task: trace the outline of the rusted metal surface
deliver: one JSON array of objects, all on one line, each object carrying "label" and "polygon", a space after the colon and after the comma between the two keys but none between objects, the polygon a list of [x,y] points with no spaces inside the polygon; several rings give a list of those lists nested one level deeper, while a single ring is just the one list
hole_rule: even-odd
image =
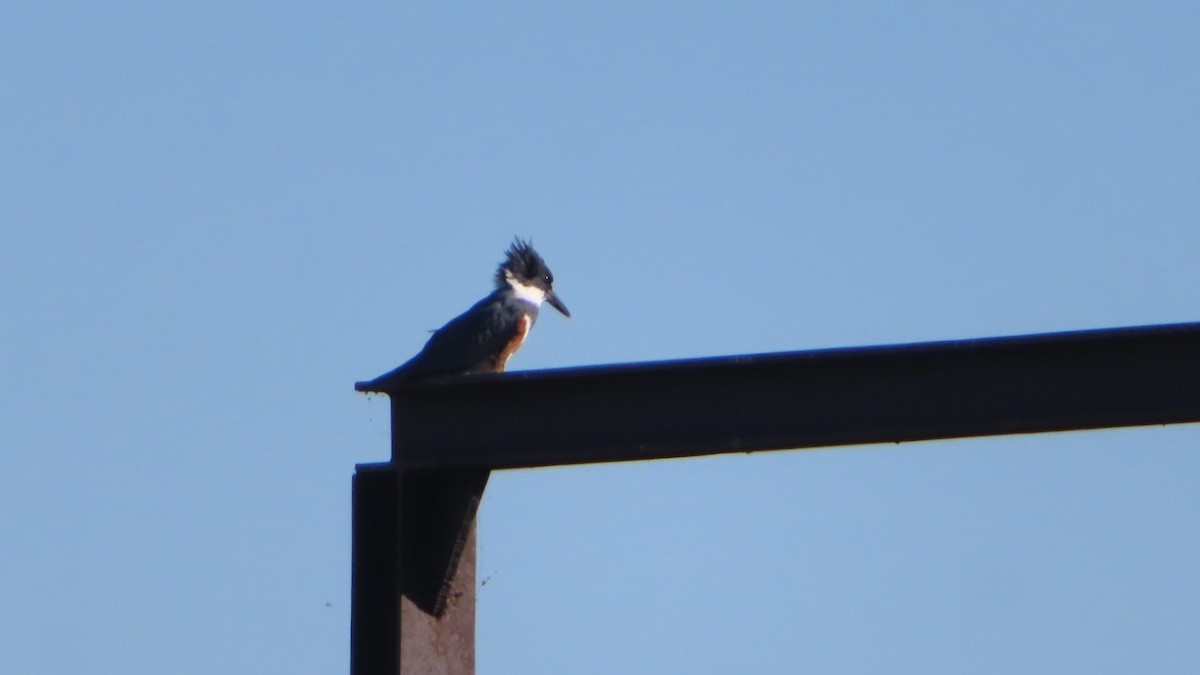
[{"label": "rusted metal surface", "polygon": [[457,568],[447,589],[447,597],[441,615],[435,615],[425,611],[406,595],[401,600],[400,660],[402,675],[473,675],[475,670],[476,552],[476,526],[474,520],[465,526],[466,539]]},{"label": "rusted metal surface", "polygon": [[374,385],[391,396],[394,462],[410,467],[471,467],[504,468],[660,458],[734,452],[1200,421],[1200,323],[1052,334],[606,366],[448,378],[416,386]]},{"label": "rusted metal surface", "polygon": [[462,591],[451,586],[458,579],[454,570],[463,568],[459,558],[467,556],[477,510],[488,478],[487,470],[463,469],[435,470],[405,470],[399,473],[401,503],[399,532],[402,575],[400,589],[403,596],[422,611],[432,616],[441,617],[451,602],[453,593]]},{"label": "rusted metal surface", "polygon": [[354,478],[353,501],[351,675],[470,675],[474,673],[475,587],[475,515],[487,478],[486,470],[398,471],[390,464],[360,465]]}]

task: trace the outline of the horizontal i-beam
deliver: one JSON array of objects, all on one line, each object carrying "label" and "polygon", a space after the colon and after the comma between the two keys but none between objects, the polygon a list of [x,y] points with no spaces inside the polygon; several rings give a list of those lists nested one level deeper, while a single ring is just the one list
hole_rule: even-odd
[{"label": "horizontal i-beam", "polygon": [[409,468],[477,467],[494,469],[693,456],[722,453],[1200,421],[1200,323],[1036,335],[629,364],[447,378],[417,385],[390,386],[385,380],[359,389],[389,393],[392,404],[393,462]]}]

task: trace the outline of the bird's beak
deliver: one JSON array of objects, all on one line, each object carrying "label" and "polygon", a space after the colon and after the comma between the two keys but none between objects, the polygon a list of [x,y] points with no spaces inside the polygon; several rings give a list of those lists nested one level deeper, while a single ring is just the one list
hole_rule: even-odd
[{"label": "bird's beak", "polygon": [[569,311],[565,305],[553,291],[549,291],[546,296],[546,301],[553,307],[565,316],[569,317],[571,316]]}]

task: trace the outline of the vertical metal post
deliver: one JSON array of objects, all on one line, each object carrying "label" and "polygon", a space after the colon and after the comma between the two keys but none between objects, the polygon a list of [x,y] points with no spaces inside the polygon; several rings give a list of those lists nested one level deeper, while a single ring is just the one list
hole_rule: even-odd
[{"label": "vertical metal post", "polygon": [[474,675],[474,653],[476,553],[475,515],[489,472],[477,470],[397,470],[393,464],[358,465],[354,480],[353,499],[351,675]]},{"label": "vertical metal post", "polygon": [[398,520],[395,470],[388,464],[364,464],[357,466],[352,485],[352,575],[351,598],[351,675],[392,675],[399,672],[400,599],[398,590],[396,529]]}]

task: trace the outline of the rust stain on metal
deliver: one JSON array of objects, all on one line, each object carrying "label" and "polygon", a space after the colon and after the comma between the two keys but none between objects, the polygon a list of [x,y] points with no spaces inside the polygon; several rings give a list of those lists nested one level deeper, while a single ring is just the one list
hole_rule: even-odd
[{"label": "rust stain on metal", "polygon": [[406,675],[472,675],[475,671],[475,589],[476,567],[476,528],[472,523],[447,594],[442,613],[438,616],[425,612],[406,596],[401,599],[400,657],[400,674]]}]

